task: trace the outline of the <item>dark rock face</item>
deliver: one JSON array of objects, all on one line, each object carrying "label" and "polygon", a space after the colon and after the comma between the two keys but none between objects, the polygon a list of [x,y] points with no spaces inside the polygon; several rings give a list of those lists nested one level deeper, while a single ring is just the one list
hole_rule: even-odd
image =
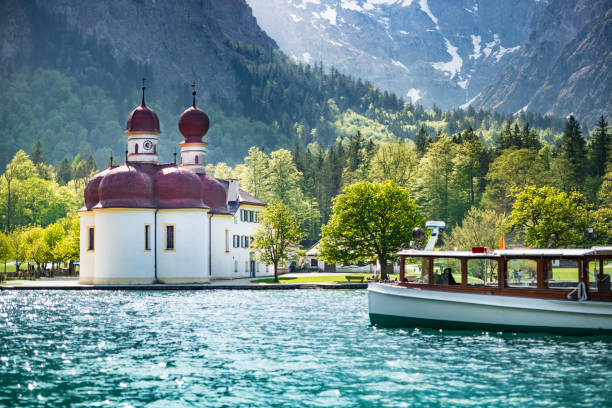
[{"label": "dark rock face", "polygon": [[529,30],[546,6],[548,1],[519,0],[480,1],[476,0],[322,0],[318,1],[286,0],[247,0],[259,24],[279,45],[282,50],[295,58],[312,64],[320,60],[327,66],[333,65],[341,71],[370,81],[377,86],[428,107],[434,104],[444,109],[455,108],[472,99],[482,91],[510,58],[517,53]]},{"label": "dark rock face", "polygon": [[[36,0],[36,5],[50,14],[62,16],[69,27],[104,46],[108,46],[116,59],[121,63],[128,60],[139,63],[149,63],[153,71],[154,81],[188,84],[195,80],[204,97],[219,95],[232,100],[236,97],[237,78],[231,67],[232,60],[237,56],[231,46],[231,41],[250,44],[263,50],[272,50],[278,47],[260,28],[244,0],[171,0],[167,1],[145,0],[88,1],[72,0]],[[30,34],[37,30],[36,22],[27,9],[27,2],[16,0],[2,0],[2,11],[7,13],[0,20],[0,33],[3,38],[0,55],[5,60],[23,61],[32,52]],[[139,73],[135,72],[135,83],[139,80]],[[61,38],[57,45],[61,48]]]},{"label": "dark rock face", "polygon": [[496,109],[513,113],[523,109],[558,116],[565,116],[572,113],[587,126],[592,127],[601,114],[610,118],[612,102],[612,83],[610,74],[612,65],[612,0],[558,0],[550,3],[530,32],[519,52],[509,62],[480,97],[476,99],[474,106],[490,109]]}]

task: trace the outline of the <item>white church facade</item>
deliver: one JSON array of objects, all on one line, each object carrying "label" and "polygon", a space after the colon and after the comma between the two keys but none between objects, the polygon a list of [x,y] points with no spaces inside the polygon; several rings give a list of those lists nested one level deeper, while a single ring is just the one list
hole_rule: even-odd
[{"label": "white church facade", "polygon": [[145,104],[143,85],[142,103],[129,114],[126,129],[128,151],[125,163],[107,168],[92,177],[85,188],[85,206],[79,210],[80,222],[80,283],[93,284],[201,283],[216,279],[252,277],[268,271],[268,267],[256,261],[250,246],[264,203],[240,189],[237,180],[220,180],[207,175],[205,169],[206,142],[202,141],[209,127],[209,119],[203,111],[196,107],[194,90],[192,106],[185,110],[179,119],[178,126],[185,140],[179,144],[181,151],[180,163],[158,164],[158,138],[161,133],[157,114]]}]

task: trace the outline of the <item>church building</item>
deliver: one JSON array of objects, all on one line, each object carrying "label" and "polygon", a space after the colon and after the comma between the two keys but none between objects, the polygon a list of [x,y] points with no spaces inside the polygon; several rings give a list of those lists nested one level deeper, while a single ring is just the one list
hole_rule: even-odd
[{"label": "church building", "polygon": [[193,94],[193,105],[184,111],[177,122],[184,139],[180,145],[180,163],[158,164],[158,139],[161,132],[157,114],[146,105],[143,85],[141,104],[130,113],[126,124],[127,146],[126,162],[121,165],[113,165],[93,176],[89,181],[84,191],[85,205],[80,211],[80,284],[95,284],[201,283],[223,278],[252,277],[267,271],[267,266],[256,261],[253,252],[249,247],[265,204],[239,188],[238,181],[217,179],[206,174],[205,167],[206,142],[202,140],[209,127],[209,119],[205,112],[196,107],[195,90]]}]

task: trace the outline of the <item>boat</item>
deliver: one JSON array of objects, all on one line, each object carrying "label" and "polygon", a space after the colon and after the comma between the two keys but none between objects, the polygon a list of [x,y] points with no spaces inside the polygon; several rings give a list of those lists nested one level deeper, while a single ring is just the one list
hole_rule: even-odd
[{"label": "boat", "polygon": [[[496,332],[537,332],[575,335],[612,334],[612,294],[609,274],[605,273],[608,260],[612,260],[612,247],[594,247],[585,249],[508,249],[491,251],[481,247],[468,251],[400,250],[398,254],[400,260],[399,283],[369,283],[368,288],[369,316],[372,324],[381,327],[419,327],[440,329],[481,330]],[[421,265],[421,276],[406,276],[405,271],[407,258]]]}]

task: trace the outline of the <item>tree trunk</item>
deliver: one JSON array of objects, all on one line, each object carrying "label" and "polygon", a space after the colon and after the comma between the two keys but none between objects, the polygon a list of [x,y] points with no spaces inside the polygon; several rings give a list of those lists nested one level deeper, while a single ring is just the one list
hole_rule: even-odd
[{"label": "tree trunk", "polygon": [[274,280],[275,282],[279,282],[278,275],[278,263],[276,260],[274,263]]},{"label": "tree trunk", "polygon": [[387,269],[387,263],[386,259],[382,260],[380,256],[379,258],[380,268],[381,268],[380,272],[381,274],[380,279],[384,281],[388,280],[390,278],[389,277]]},{"label": "tree trunk", "polygon": [[6,228],[7,233],[10,232],[11,214],[11,187],[11,180],[7,181],[8,194],[7,203],[7,230]]}]

